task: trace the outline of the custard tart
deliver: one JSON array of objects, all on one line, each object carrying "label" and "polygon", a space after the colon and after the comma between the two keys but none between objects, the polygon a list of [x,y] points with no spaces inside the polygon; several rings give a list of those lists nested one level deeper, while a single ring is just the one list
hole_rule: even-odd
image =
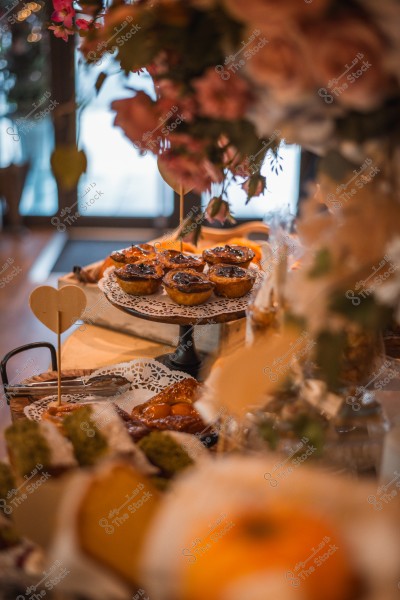
[{"label": "custard tart", "polygon": [[210,249],[203,250],[203,258],[209,265],[220,264],[230,264],[239,266],[245,268],[247,268],[255,256],[255,253],[250,248],[236,245],[227,245],[223,246],[220,246]]},{"label": "custard tart", "polygon": [[177,269],[168,272],[163,279],[163,284],[168,295],[178,304],[192,306],[204,303],[209,299],[213,291],[214,285],[205,274],[197,272],[193,269]]},{"label": "custard tart", "polygon": [[141,262],[132,264],[128,264],[121,268],[115,270],[115,275],[118,283],[125,292],[132,295],[147,295],[155,293],[160,287],[164,273],[162,267],[156,261],[150,262]]},{"label": "custard tart", "polygon": [[251,290],[255,282],[256,277],[252,270],[232,265],[219,264],[210,267],[208,274],[209,280],[215,284],[215,293],[216,295],[228,298],[238,298],[243,296]]},{"label": "custard tart", "polygon": [[165,250],[159,254],[159,259],[164,269],[167,271],[174,269],[193,269],[201,273],[204,270],[205,264],[204,260],[200,257],[192,256],[182,253],[176,250]]},{"label": "custard tart", "polygon": [[155,248],[150,244],[144,243],[142,244],[133,245],[127,248],[120,250],[112,252],[110,256],[112,263],[117,267],[123,267],[124,265],[139,262],[144,262],[150,260],[156,260],[157,256]]}]

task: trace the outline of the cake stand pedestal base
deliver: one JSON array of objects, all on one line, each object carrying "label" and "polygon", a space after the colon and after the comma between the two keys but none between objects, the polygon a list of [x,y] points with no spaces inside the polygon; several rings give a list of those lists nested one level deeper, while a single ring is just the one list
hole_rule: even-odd
[{"label": "cake stand pedestal base", "polygon": [[193,335],[194,329],[194,325],[179,325],[179,341],[175,352],[158,356],[156,359],[157,360],[172,370],[178,370],[187,373],[193,377],[198,379],[203,363],[204,356],[200,355],[196,349]]}]

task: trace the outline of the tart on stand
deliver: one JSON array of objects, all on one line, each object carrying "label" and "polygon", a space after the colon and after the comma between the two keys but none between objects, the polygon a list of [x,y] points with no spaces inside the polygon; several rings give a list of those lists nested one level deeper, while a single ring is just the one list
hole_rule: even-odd
[{"label": "tart on stand", "polygon": [[169,272],[164,276],[163,283],[166,291],[173,301],[182,305],[192,306],[201,304],[207,301],[211,296],[215,285],[209,280],[205,274],[197,272],[193,269],[178,269]]},{"label": "tart on stand", "polygon": [[252,249],[244,246],[224,245],[226,246],[219,246],[209,249],[203,251],[203,259],[210,265],[221,264],[227,264],[239,266],[246,269],[255,256],[255,254]]},{"label": "tart on stand", "polygon": [[153,261],[154,262],[143,262],[131,264],[128,264],[121,268],[115,270],[115,275],[118,283],[125,292],[132,295],[149,295],[155,293],[160,287],[164,273],[164,271],[158,263]]},{"label": "tart on stand", "polygon": [[164,269],[167,271],[174,269],[193,269],[199,272],[203,272],[205,266],[205,262],[202,258],[185,254],[176,250],[165,250],[159,254],[159,259]]},{"label": "tart on stand", "polygon": [[255,274],[251,272],[251,270],[232,265],[218,264],[210,267],[208,274],[210,281],[215,284],[215,295],[230,298],[238,298],[243,296],[251,290],[255,282],[256,278]]}]

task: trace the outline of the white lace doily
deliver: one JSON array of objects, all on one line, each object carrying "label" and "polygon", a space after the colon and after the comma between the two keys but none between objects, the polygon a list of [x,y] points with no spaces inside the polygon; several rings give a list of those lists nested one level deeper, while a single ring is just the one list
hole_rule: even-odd
[{"label": "white lace doily", "polygon": [[106,270],[104,276],[98,283],[101,290],[112,303],[123,307],[130,308],[142,314],[151,320],[152,316],[156,320],[160,320],[164,317],[169,318],[183,318],[189,320],[193,323],[197,323],[202,320],[212,319],[222,315],[238,313],[246,310],[262,280],[262,272],[255,266],[251,266],[256,275],[256,282],[251,291],[243,297],[235,299],[222,298],[214,295],[205,303],[197,306],[184,306],[176,304],[163,289],[152,295],[140,296],[129,295],[121,289],[116,279],[113,266]]},{"label": "white lace doily", "polygon": [[[111,402],[116,404],[130,414],[134,406],[141,404],[160,392],[167,387],[190,376],[184,372],[171,370],[158,361],[147,358],[141,358],[128,362],[101,368],[92,373],[87,379],[100,375],[121,375],[131,382],[130,389],[109,399],[82,394],[62,395],[62,401],[76,403],[83,400],[87,402],[93,401],[106,403]],[[58,398],[53,395],[36,401],[24,408],[24,413],[29,419],[39,421],[48,404]]]}]

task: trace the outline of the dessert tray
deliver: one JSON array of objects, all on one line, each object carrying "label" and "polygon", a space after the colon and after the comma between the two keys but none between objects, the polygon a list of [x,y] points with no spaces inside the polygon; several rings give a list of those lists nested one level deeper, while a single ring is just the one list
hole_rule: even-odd
[{"label": "dessert tray", "polygon": [[[131,384],[129,389],[110,398],[106,399],[92,395],[78,394],[68,394],[62,395],[62,401],[70,403],[100,401],[106,403],[111,402],[116,404],[126,412],[130,413],[134,407],[145,402],[170,385],[189,377],[186,373],[171,370],[158,361],[153,359],[141,358],[128,362],[100,368],[87,377],[87,381],[96,376],[103,375],[119,375],[125,377]],[[42,398],[30,404],[24,408],[25,415],[31,420],[39,421],[50,403],[58,398],[54,395]]]},{"label": "dessert tray", "polygon": [[252,291],[242,297],[230,299],[214,296],[204,303],[196,306],[184,306],[176,304],[163,290],[151,295],[143,296],[129,295],[122,290],[116,279],[113,266],[106,270],[104,276],[98,284],[101,290],[113,305],[136,316],[153,321],[173,323],[181,325],[196,325],[225,322],[238,319],[245,316],[245,312],[254,294],[262,280],[262,273],[258,267],[252,264],[249,268],[256,273],[256,281]]},{"label": "dessert tray", "polygon": [[120,287],[114,274],[114,266],[107,269],[99,283],[99,287],[109,302],[117,308],[133,316],[152,321],[179,325],[179,341],[175,352],[160,356],[156,359],[172,370],[182,371],[196,378],[203,378],[203,358],[196,350],[193,332],[194,326],[224,323],[237,320],[245,317],[246,311],[263,279],[263,272],[254,265],[250,265],[250,269],[254,270],[256,277],[255,283],[251,291],[242,297],[234,299],[223,298],[214,296],[201,305],[191,306],[178,305],[162,290],[154,294],[146,296],[135,296],[125,293]]}]

